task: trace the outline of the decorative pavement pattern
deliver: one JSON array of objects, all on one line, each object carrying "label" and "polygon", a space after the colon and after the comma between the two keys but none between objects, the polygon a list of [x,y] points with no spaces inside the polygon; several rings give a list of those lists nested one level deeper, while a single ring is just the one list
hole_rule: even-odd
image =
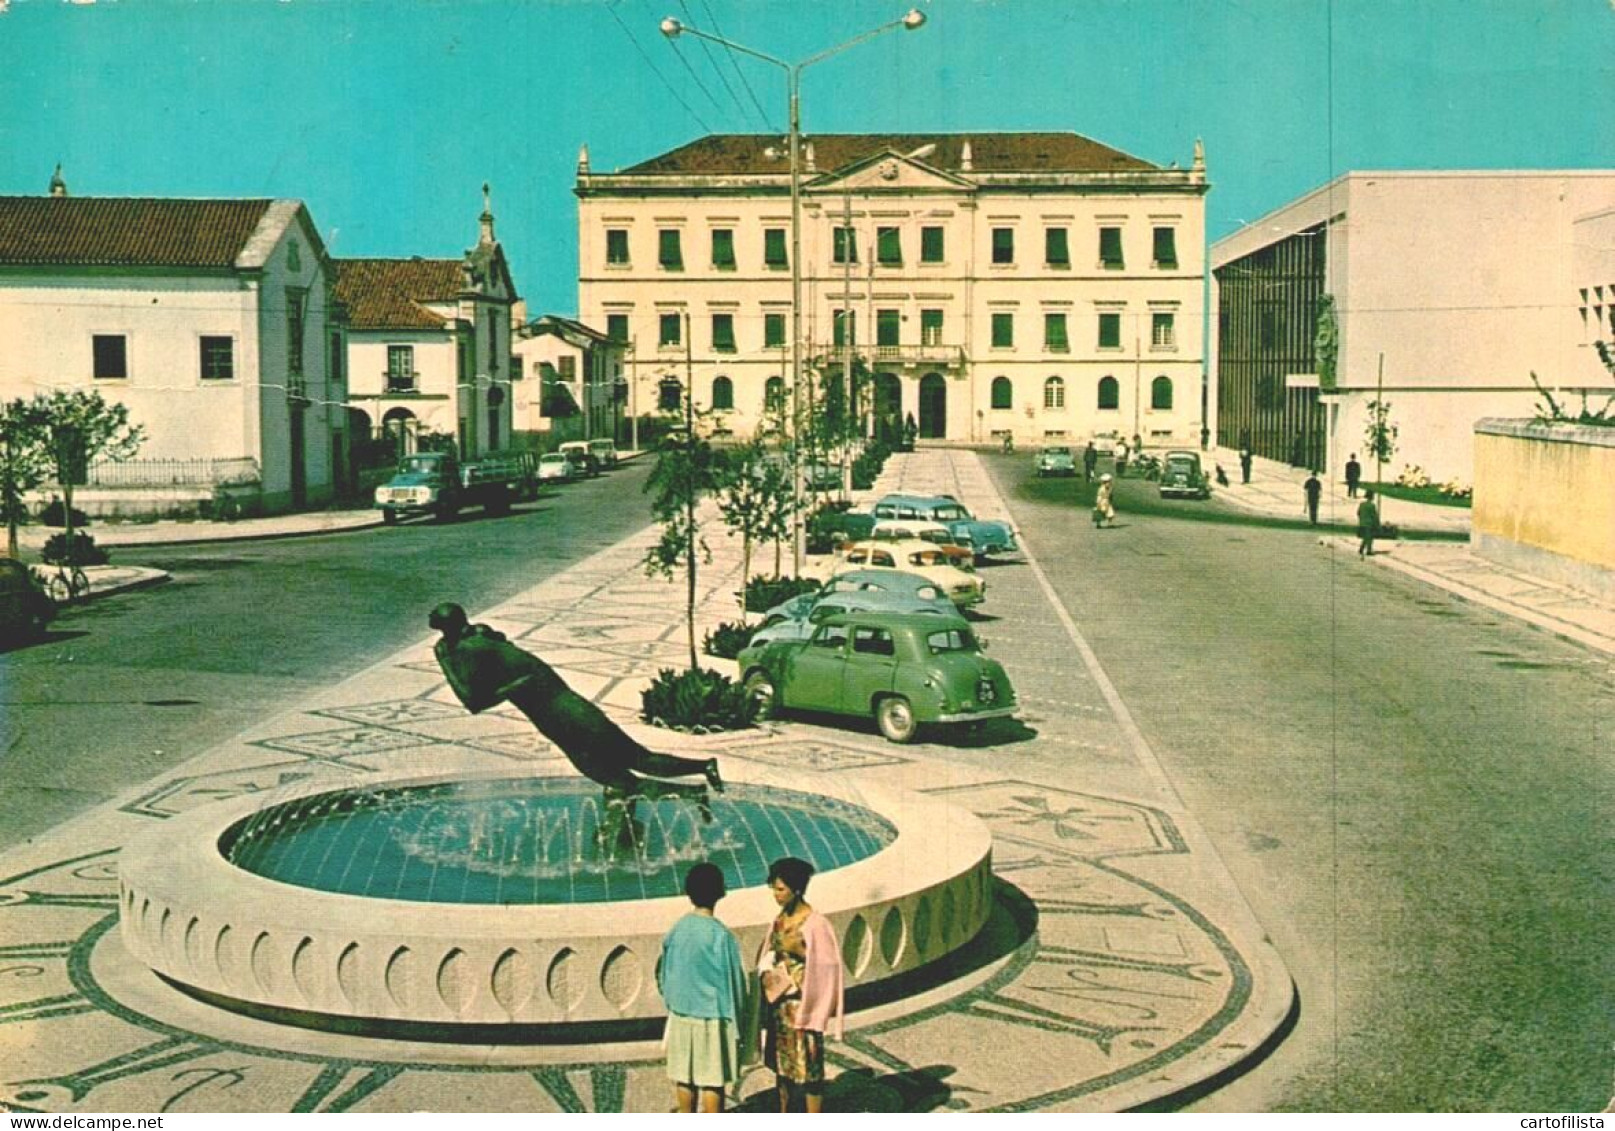
[{"label": "decorative pavement pattern", "polygon": [[[828,1045],[831,1110],[1113,1110],[1160,1102],[1249,1058],[1279,1028],[1291,1005],[1290,980],[1227,876],[1174,800],[1140,764],[1138,753],[1025,562],[984,567],[990,587],[980,630],[1017,683],[1025,713],[985,735],[896,748],[867,727],[840,728],[797,719],[739,735],[688,737],[646,727],[637,720],[639,686],[686,653],[682,623],[666,624],[673,588],[642,575],[647,535],[621,543],[500,608],[475,613],[551,661],[568,681],[652,745],[763,763],[782,788],[810,788],[818,776],[931,792],[978,814],[994,833],[996,917],[947,972],[853,1014],[845,1042]],[[124,955],[117,931],[117,849],[137,829],[224,798],[261,793],[266,803],[315,779],[352,786],[419,769],[565,771],[559,755],[513,710],[467,715],[444,686],[426,640],[278,718],[38,840],[0,856],[0,1109],[35,1112],[504,1110],[511,1111],[665,1111],[670,1100],[656,1040],[606,1045],[465,1045],[413,1043],[299,1030],[218,1011],[168,987]],[[907,489],[945,490],[991,514],[1004,510],[980,466],[969,453],[930,453],[898,463]],[[735,617],[739,554],[716,537],[696,633]],[[748,1109],[772,1106],[771,1077],[760,1069],[742,1083]]]}]

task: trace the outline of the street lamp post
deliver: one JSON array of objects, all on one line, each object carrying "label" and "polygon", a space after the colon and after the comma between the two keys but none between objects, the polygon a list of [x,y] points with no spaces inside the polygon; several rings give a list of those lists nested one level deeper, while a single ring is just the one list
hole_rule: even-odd
[{"label": "street lamp post", "polygon": [[790,262],[792,297],[791,374],[791,435],[795,449],[792,461],[795,514],[793,522],[793,570],[800,577],[804,553],[804,529],[801,512],[804,487],[800,444],[802,375],[801,254],[800,126],[800,81],[802,72],[812,65],[893,29],[916,30],[927,22],[926,15],[913,8],[902,17],[865,32],[849,40],[793,64],[719,36],[690,26],[669,15],[660,22],[661,33],[672,41],[685,34],[708,40],[781,68],[787,76],[791,215],[791,247]]}]

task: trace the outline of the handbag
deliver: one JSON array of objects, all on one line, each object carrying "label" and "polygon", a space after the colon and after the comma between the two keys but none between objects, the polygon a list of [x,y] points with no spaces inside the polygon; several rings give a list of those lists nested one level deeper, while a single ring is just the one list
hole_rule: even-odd
[{"label": "handbag", "polygon": [[761,983],[765,999],[770,1003],[776,1003],[795,992],[797,988],[788,970],[782,965],[777,964],[761,970]]}]

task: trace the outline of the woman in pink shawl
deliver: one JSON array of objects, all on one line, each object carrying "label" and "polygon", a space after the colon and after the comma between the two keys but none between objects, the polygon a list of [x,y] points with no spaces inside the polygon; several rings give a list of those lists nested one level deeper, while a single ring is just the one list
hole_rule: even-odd
[{"label": "woman in pink shawl", "polygon": [[[781,1112],[789,1112],[793,1093],[802,1093],[807,1113],[822,1112],[824,1073],[824,1035],[830,1029],[838,1040],[843,1034],[843,990],[842,961],[834,929],[825,917],[815,912],[803,898],[814,867],[804,860],[788,857],[773,862],[767,880],[781,909],[759,955],[759,969],[776,971],[765,975],[765,1064],[775,1072]],[[769,991],[770,982],[785,989]]]}]

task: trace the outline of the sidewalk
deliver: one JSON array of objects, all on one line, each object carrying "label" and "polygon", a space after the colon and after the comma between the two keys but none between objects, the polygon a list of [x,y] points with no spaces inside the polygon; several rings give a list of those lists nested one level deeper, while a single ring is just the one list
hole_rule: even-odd
[{"label": "sidewalk", "polygon": [[[1241,484],[1238,451],[1215,448],[1201,457],[1209,475],[1220,464],[1230,480],[1230,485],[1213,487],[1213,498],[1265,515],[1294,520],[1306,519],[1303,484],[1310,472],[1262,457],[1254,457],[1251,483]],[[1452,534],[1468,534],[1471,514],[1467,508],[1442,506],[1381,497],[1382,522],[1393,524],[1406,531]],[[1357,507],[1362,498],[1347,497],[1344,483],[1320,474],[1324,489],[1320,500],[1320,523],[1355,526]]]},{"label": "sidewalk", "polygon": [[[855,789],[918,791],[975,813],[991,829],[999,911],[982,955],[849,1020],[847,1040],[829,1046],[831,1110],[1122,1110],[1163,1101],[1258,1056],[1288,1015],[1294,997],[1288,972],[1048,584],[1033,558],[995,568],[983,628],[1017,685],[1022,717],[976,740],[956,735],[895,747],[868,726],[790,719],[745,732],[696,737],[648,727],[638,719],[640,688],[685,654],[679,584],[645,577],[642,560],[656,533],[650,528],[540,582],[499,607],[470,611],[549,661],[569,684],[654,749],[722,757],[734,778],[811,791],[827,775]],[[666,1111],[669,1097],[658,1043],[506,1045],[413,1042],[288,1029],[206,1006],[160,982],[130,958],[119,936],[117,853],[130,836],[218,800],[317,782],[343,788],[424,772],[572,775],[571,767],[512,710],[469,716],[444,684],[423,625],[419,641],[300,704],[36,839],[0,851],[0,953],[30,964],[34,976],[0,981],[0,1103],[16,1111]],[[947,490],[984,515],[1008,513],[978,456],[964,451],[898,457],[880,485]],[[739,544],[713,529],[713,561],[700,572],[697,635],[738,617]],[[772,1077],[760,1071],[743,1082],[749,1110],[772,1105]],[[427,970],[448,969],[449,959],[422,953]],[[535,992],[557,992],[540,967]],[[177,839],[175,853],[210,850]],[[648,971],[655,955],[632,956]]]}]

